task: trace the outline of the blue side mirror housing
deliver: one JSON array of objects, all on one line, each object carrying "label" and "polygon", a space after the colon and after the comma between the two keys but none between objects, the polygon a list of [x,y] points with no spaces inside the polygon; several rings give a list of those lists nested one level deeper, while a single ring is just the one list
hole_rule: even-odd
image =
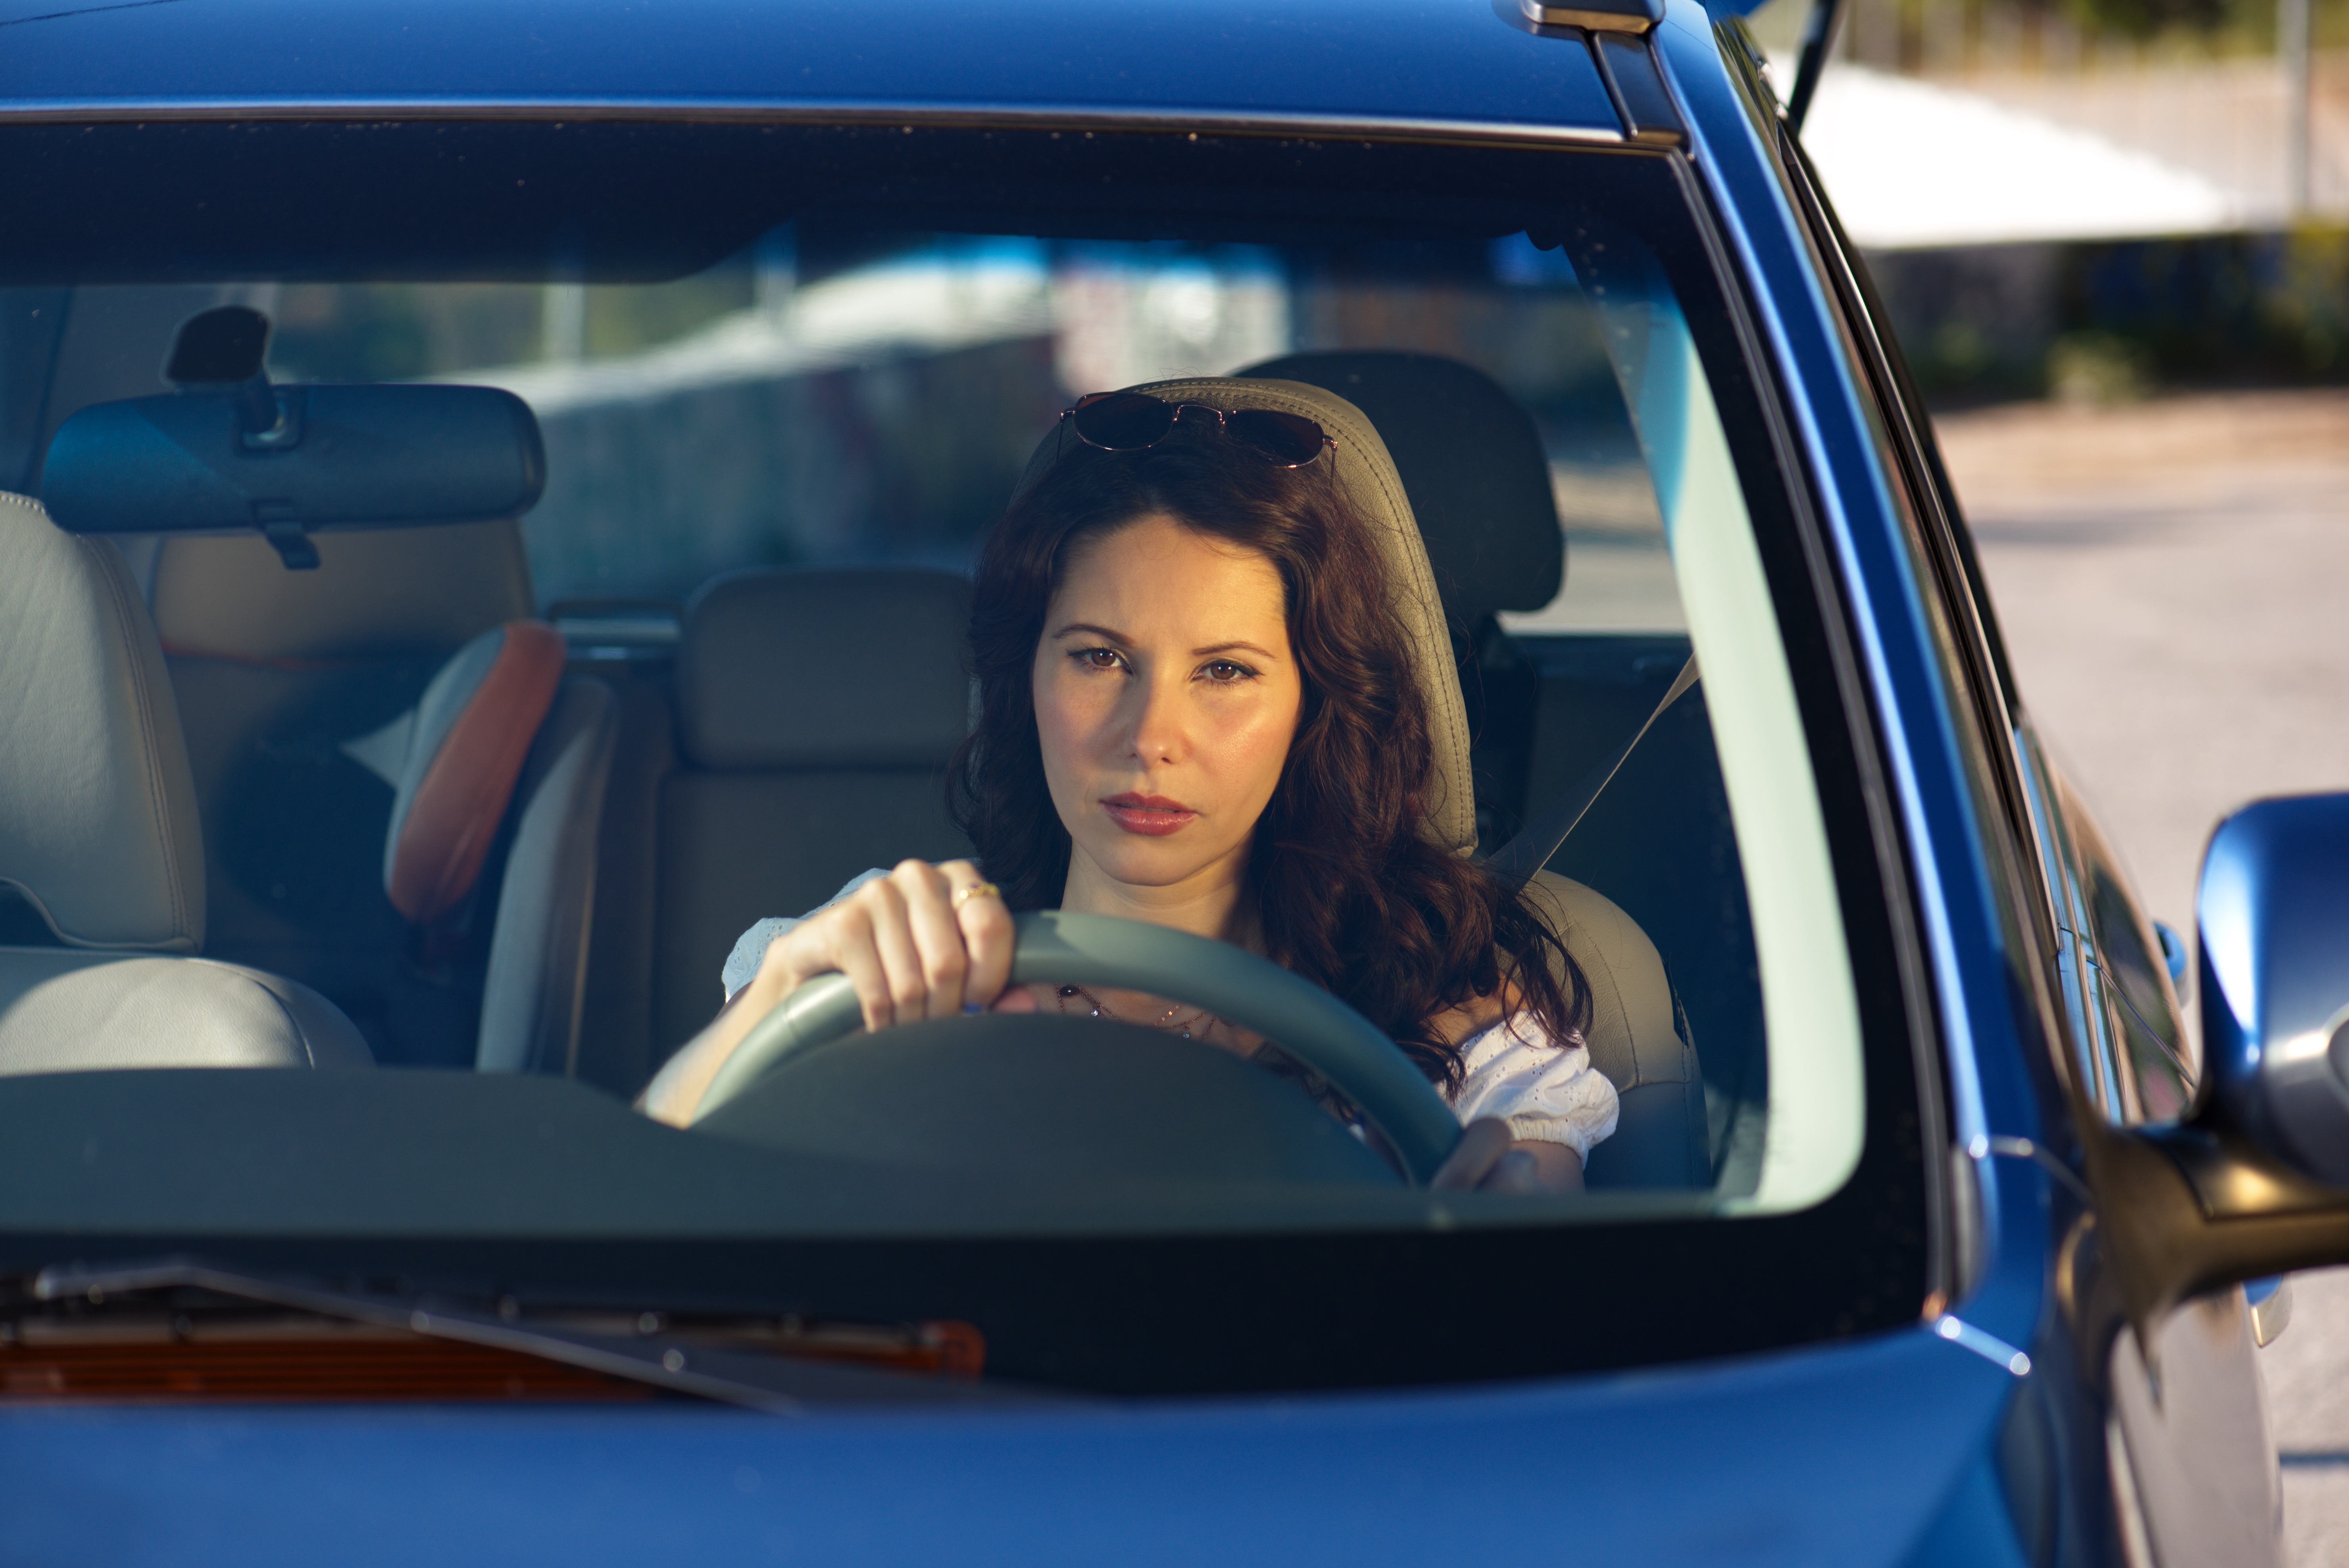
[{"label": "blue side mirror housing", "polygon": [[2189,1113],[2178,1123],[2116,1126],[2085,1106],[2076,1120],[2119,1299],[2114,1304],[2147,1346],[2170,1308],[2191,1296],[2294,1270],[2349,1263],[2349,793],[2259,800],[2228,817],[2216,830],[2207,851],[2197,901],[2203,1075]]},{"label": "blue side mirror housing", "polygon": [[2301,1173],[2330,1186],[2349,1189],[2349,793],[2270,799],[2243,808],[2220,823],[2207,850],[2197,901],[2203,1057],[2210,1112]]}]

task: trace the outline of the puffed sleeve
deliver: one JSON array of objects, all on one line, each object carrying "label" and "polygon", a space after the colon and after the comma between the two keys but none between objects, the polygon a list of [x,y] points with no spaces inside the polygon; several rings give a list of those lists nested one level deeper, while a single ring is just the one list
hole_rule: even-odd
[{"label": "puffed sleeve", "polygon": [[1461,1123],[1494,1116],[1506,1119],[1516,1140],[1564,1143],[1586,1160],[1591,1148],[1610,1135],[1618,1125],[1619,1105],[1615,1087],[1591,1065],[1588,1051],[1578,1035],[1556,1043],[1533,1015],[1520,1011],[1463,1042],[1463,1082],[1452,1101]]},{"label": "puffed sleeve", "polygon": [[770,944],[805,919],[841,901],[866,883],[888,873],[875,867],[853,879],[822,906],[799,917],[769,917],[757,922],[740,935],[722,967],[721,977],[726,999],[730,1001],[735,993],[754,977]]}]

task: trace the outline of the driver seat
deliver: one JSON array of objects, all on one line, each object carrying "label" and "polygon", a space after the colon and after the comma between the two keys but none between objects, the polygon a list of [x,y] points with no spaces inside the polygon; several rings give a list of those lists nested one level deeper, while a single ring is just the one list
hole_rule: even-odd
[{"label": "driver seat", "polygon": [[38,501],[0,492],[0,1075],[130,1068],[372,1066],[367,1045],[341,1010],[308,987],[260,971],[204,959],[204,866],[191,775],[160,641],[124,558],[109,540],[79,538],[55,528]]},{"label": "driver seat", "polygon": [[[1387,566],[1390,607],[1406,630],[1408,648],[1430,718],[1434,751],[1427,832],[1456,854],[1472,854],[1477,842],[1469,723],[1443,596],[1412,506],[1414,489],[1433,495],[1447,482],[1483,465],[1522,468],[1527,460],[1543,463],[1538,483],[1515,487],[1537,493],[1554,529],[1547,468],[1537,442],[1522,439],[1523,413],[1498,386],[1453,362],[1397,356],[1441,369],[1420,390],[1419,401],[1453,438],[1445,442],[1405,444],[1415,471],[1404,471],[1365,411],[1333,390],[1293,379],[1192,377],[1150,384],[1133,389],[1223,409],[1269,407],[1314,418],[1337,440],[1337,473],[1358,513],[1372,525]],[[1550,923],[1589,982],[1593,1016],[1586,1039],[1594,1066],[1617,1088],[1621,1115],[1616,1133],[1593,1149],[1585,1174],[1589,1187],[1702,1188],[1712,1185],[1702,1077],[1696,1054],[1675,1026],[1676,1008],[1660,953],[1637,923],[1614,902],[1587,885],[1542,871],[1527,885],[1526,899]],[[1464,418],[1452,407],[1471,393],[1501,401],[1517,418]],[[1414,406],[1410,386],[1395,385],[1376,399],[1386,418],[1401,421]],[[1507,553],[1455,543],[1446,553],[1454,570]],[[1472,531],[1477,510],[1490,496],[1461,496],[1451,527]],[[1057,449],[1048,438],[1022,485],[1040,475]],[[1518,551],[1518,555],[1538,565],[1538,552]],[[1311,356],[1288,362],[1305,369]],[[1493,433],[1480,448],[1477,431]]]}]

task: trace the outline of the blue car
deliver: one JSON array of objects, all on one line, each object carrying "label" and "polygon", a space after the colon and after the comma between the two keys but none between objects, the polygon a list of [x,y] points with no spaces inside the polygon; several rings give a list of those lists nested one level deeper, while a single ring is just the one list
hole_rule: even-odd
[{"label": "blue car", "polygon": [[[1833,7],[1782,103],[1744,21],[1692,0],[1206,0],[1180,6],[478,0],[45,0],[0,17],[0,1557],[12,1562],[1569,1563],[2232,1565],[2277,1560],[2279,1488],[2254,1349],[2284,1323],[2283,1273],[2349,1257],[2349,797],[2255,803],[2216,831],[2190,944],[2141,911],[2117,855],[2035,739],[1924,409],[1797,138]],[[1381,593],[1433,717],[1425,832],[1521,887],[1585,980],[1590,1122],[1565,1189],[1446,1182],[1463,1127],[1421,1063],[1330,991],[1237,945],[1081,913],[1022,913],[1013,976],[1162,995],[1276,1043],[1247,1057],[1111,1018],[997,1012],[864,1033],[848,982],[817,979],[758,1020],[705,1093],[665,1120],[637,1103],[728,998],[743,934],[825,905],[867,870],[972,852],[946,789],[977,721],[967,636],[978,543],[1083,397],[1133,387],[1224,424],[1281,409],[1381,530]]]}]

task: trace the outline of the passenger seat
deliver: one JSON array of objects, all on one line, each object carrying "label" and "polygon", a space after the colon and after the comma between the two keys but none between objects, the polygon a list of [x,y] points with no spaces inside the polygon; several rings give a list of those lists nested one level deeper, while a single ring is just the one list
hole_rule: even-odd
[{"label": "passenger seat", "polygon": [[372,1058],[359,1033],[334,1005],[307,986],[254,968],[204,959],[205,870],[194,788],[160,643],[123,555],[110,541],[76,537],[56,529],[37,501],[0,493],[0,890],[28,907],[51,942],[0,946],[0,1074],[169,1067],[367,1068]]}]

